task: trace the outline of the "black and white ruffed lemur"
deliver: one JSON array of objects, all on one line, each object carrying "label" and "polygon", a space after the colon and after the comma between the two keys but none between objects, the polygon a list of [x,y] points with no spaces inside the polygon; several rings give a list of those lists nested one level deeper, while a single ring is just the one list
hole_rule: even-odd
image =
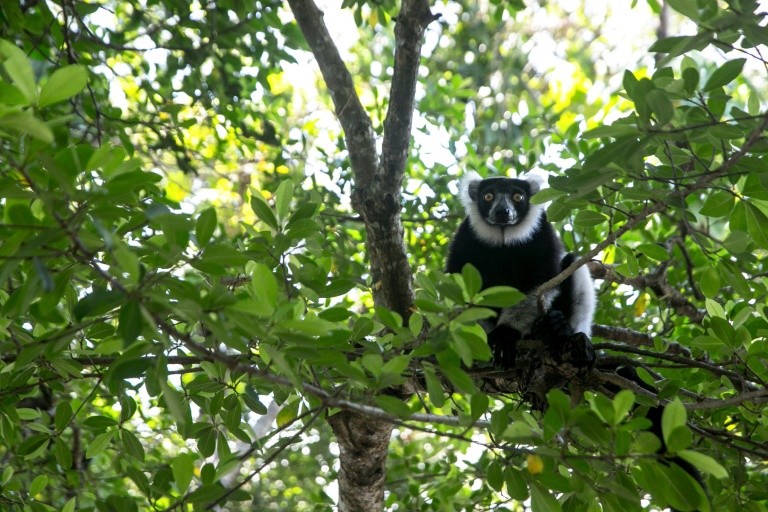
[{"label": "black and white ruffed lemur", "polygon": [[488,330],[488,337],[496,365],[510,368],[514,363],[517,341],[531,337],[535,325],[538,338],[542,337],[551,344],[571,340],[575,336],[581,340],[578,344],[587,353],[576,359],[587,359],[585,365],[595,361],[589,342],[595,306],[595,297],[591,278],[586,267],[581,267],[556,288],[545,293],[543,299],[546,315],[540,316],[534,290],[557,275],[574,261],[574,255],[565,252],[563,245],[547,218],[543,207],[530,202],[531,197],[540,190],[541,182],[535,175],[518,178],[494,177],[483,179],[475,172],[470,172],[460,181],[459,192],[467,216],[460,226],[451,244],[446,269],[448,273],[460,272],[467,263],[472,264],[480,273],[484,288],[503,285],[514,287],[529,296],[519,304],[500,311],[497,321]]},{"label": "black and white ruffed lemur", "polygon": [[[545,312],[540,312],[535,290],[573,263],[575,256],[567,252],[540,205],[531,204],[530,199],[540,190],[542,181],[535,174],[517,178],[499,177],[481,178],[476,172],[469,172],[459,183],[460,198],[467,215],[455,235],[449,250],[446,272],[457,273],[469,262],[479,271],[484,288],[495,286],[511,286],[526,294],[526,298],[515,306],[501,310],[495,322],[483,326],[487,332],[495,364],[503,368],[514,368],[517,352],[517,341],[524,339],[536,339],[544,342],[546,350],[558,360],[584,367],[592,366],[596,359],[590,341],[595,305],[594,287],[588,269],[582,266],[555,288],[544,293],[542,300]],[[662,406],[653,406],[645,414],[652,424],[651,430],[662,442],[661,454],[666,451],[661,430]],[[692,465],[677,457],[670,457],[665,463],[678,465],[704,488],[703,478]],[[642,381],[631,366],[608,369],[651,391],[656,390]]]}]

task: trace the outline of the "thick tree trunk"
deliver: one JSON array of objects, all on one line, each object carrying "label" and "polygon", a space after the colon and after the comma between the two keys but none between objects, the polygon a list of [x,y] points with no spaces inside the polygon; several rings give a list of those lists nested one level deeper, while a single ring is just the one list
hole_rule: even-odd
[{"label": "thick tree trunk", "polygon": [[392,424],[350,411],[341,411],[328,419],[336,435],[340,449],[340,469],[338,478],[339,492],[339,512],[381,511],[383,506],[386,471],[386,461],[390,436],[393,429]]},{"label": "thick tree trunk", "polygon": [[[372,124],[356,93],[353,81],[323,22],[323,15],[312,0],[288,0],[289,5],[317,61],[334,103],[336,114],[342,126],[354,174],[353,204],[365,223],[367,252],[373,284],[372,291],[375,304],[397,312],[407,321],[413,300],[412,275],[405,247],[401,222],[401,186],[409,149],[417,76],[424,30],[434,19],[427,0],[404,0],[395,26],[396,46],[395,61],[388,113],[385,121],[381,156],[377,153],[375,135]],[[376,512],[382,509],[384,496],[385,466],[392,424],[356,412],[342,411],[328,418],[340,445],[339,511]]]}]

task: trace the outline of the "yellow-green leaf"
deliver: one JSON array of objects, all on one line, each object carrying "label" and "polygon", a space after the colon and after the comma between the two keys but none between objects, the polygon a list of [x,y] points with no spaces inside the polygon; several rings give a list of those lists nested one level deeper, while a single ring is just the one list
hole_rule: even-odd
[{"label": "yellow-green leaf", "polygon": [[3,66],[8,75],[16,86],[30,102],[34,101],[36,94],[36,86],[32,67],[24,51],[13,44],[5,40],[0,40],[0,56],[3,60]]},{"label": "yellow-green leaf", "polygon": [[75,95],[85,88],[87,81],[87,72],[85,67],[80,65],[69,65],[54,71],[40,91],[38,102],[38,106],[41,108],[54,103],[65,100]]},{"label": "yellow-green leaf", "polygon": [[187,453],[182,453],[173,459],[171,463],[171,468],[178,491],[182,494],[186,492],[192,479],[194,472],[194,462],[191,455]]}]

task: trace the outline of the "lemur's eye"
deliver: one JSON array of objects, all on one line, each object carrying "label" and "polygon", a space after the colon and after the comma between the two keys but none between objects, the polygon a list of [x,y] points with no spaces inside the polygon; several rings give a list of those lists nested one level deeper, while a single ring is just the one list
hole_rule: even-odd
[{"label": "lemur's eye", "polygon": [[494,194],[489,192],[484,195],[484,200],[487,202],[489,202],[493,200],[494,198]]},{"label": "lemur's eye", "polygon": [[512,198],[514,202],[519,203],[523,201],[524,199],[524,198],[523,194],[519,193],[515,193]]}]

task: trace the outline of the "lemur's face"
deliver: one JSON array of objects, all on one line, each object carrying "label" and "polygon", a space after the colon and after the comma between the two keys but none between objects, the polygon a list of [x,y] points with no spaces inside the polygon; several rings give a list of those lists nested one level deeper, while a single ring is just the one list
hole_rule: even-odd
[{"label": "lemur's face", "polygon": [[500,177],[494,177],[485,179],[470,185],[469,192],[470,196],[476,204],[479,212],[485,222],[491,225],[502,226],[513,226],[524,220],[528,212],[531,189],[529,183],[522,180]]}]

